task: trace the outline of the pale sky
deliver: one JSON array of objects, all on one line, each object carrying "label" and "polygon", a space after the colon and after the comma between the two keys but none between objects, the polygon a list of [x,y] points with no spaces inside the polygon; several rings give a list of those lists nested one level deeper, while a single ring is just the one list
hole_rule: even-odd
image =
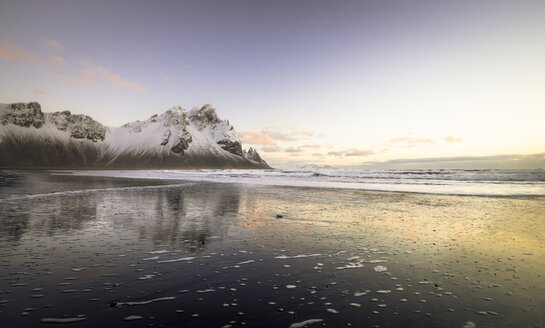
[{"label": "pale sky", "polygon": [[545,1],[458,0],[454,1],[228,1],[18,1],[0,1],[0,103],[39,101],[44,111],[68,110],[89,115],[109,127],[145,119],[179,104],[187,109],[209,103],[215,106],[221,118],[231,120],[245,147],[254,146],[271,165],[291,163],[312,163],[336,165],[376,165],[442,158],[492,158],[508,162],[528,158],[545,161]]}]

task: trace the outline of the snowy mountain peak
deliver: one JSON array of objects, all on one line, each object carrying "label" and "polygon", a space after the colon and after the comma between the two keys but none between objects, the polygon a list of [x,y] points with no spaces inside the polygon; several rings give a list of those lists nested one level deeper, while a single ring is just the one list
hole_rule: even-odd
[{"label": "snowy mountain peak", "polygon": [[251,147],[246,151],[246,149],[243,154],[244,158],[253,163],[260,164],[265,163],[265,161],[263,161],[257,151]]},{"label": "snowy mountain peak", "polygon": [[205,128],[208,124],[217,124],[221,121],[217,115],[216,110],[211,104],[207,104],[199,108],[193,108],[189,113],[189,117],[191,121],[201,128]]},{"label": "snowy mountain peak", "polygon": [[[213,105],[205,105],[200,108],[195,108],[188,112],[180,106],[174,107],[160,115],[156,114],[143,121],[134,121],[117,128],[109,129],[87,115],[73,114],[69,111],[43,113],[38,103],[0,105],[0,167],[44,167],[90,167],[145,168],[226,167],[233,168],[268,168],[267,163],[261,159],[255,150],[243,151],[239,138],[228,120],[220,120]],[[70,154],[70,160],[63,159],[64,154]]]}]

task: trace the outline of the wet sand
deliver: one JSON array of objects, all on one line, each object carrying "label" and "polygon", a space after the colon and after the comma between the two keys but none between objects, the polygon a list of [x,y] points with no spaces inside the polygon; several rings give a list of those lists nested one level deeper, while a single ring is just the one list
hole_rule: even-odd
[{"label": "wet sand", "polygon": [[62,176],[38,172],[18,172],[20,178],[2,179],[0,190],[0,327],[41,327],[58,324],[77,327],[142,327],[303,327],[545,327],[545,198],[454,196],[285,187],[272,187],[217,183]]}]

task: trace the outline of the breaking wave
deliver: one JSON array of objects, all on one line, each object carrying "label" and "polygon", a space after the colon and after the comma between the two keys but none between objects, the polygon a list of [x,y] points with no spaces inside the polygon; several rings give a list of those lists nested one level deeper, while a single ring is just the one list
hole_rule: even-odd
[{"label": "breaking wave", "polygon": [[198,181],[278,186],[353,189],[363,190],[463,195],[502,196],[545,196],[545,170],[541,169],[535,170],[337,170],[273,170],[130,170],[70,171],[74,175],[100,176]]}]

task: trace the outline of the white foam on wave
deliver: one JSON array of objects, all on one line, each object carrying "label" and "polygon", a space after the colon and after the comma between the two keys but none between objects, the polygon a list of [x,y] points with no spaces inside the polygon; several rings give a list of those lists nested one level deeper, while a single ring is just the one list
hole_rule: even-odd
[{"label": "white foam on wave", "polygon": [[253,263],[256,261],[254,260],[246,260],[248,261],[243,261],[236,264],[237,265],[241,265],[246,264]]},{"label": "white foam on wave", "polygon": [[314,323],[318,323],[323,321],[323,319],[309,319],[304,321],[291,324],[289,327],[290,328],[301,328]]},{"label": "white foam on wave", "polygon": [[171,252],[168,250],[155,250],[157,251],[152,251],[148,253],[150,254],[163,254]]},{"label": "white foam on wave", "polygon": [[294,259],[298,258],[315,257],[323,255],[321,254],[312,254],[304,255],[306,254],[302,254],[293,256],[280,255],[273,258],[280,259]]},{"label": "white foam on wave", "polygon": [[196,290],[197,293],[205,293],[214,292],[217,290],[210,288],[202,290]]},{"label": "white foam on wave", "polygon": [[137,278],[140,280],[147,280],[152,278],[156,275],[150,274]]},{"label": "white foam on wave", "polygon": [[256,261],[254,260],[249,260],[245,261],[239,262],[235,264],[230,266],[226,266],[222,267],[222,269],[239,268],[240,268],[240,265],[243,265],[253,263]]},{"label": "white foam on wave", "polygon": [[30,199],[35,199],[53,197],[65,197],[69,196],[100,192],[123,191],[138,190],[157,189],[161,189],[174,188],[182,186],[187,186],[187,184],[173,184],[169,185],[145,186],[124,187],[102,188],[89,189],[77,190],[72,190],[38,194],[22,195],[14,196],[4,199],[0,199],[0,203],[3,202]]},{"label": "white foam on wave", "polygon": [[197,257],[183,257],[183,258],[168,260],[157,261],[157,263],[170,263],[184,261],[190,261],[195,259]]},{"label": "white foam on wave", "polygon": [[163,298],[158,298],[145,301],[133,302],[121,302],[117,303],[117,306],[128,305],[132,306],[135,305],[146,305],[154,302],[163,301],[173,300],[176,298],[174,297],[161,297]]},{"label": "white foam on wave", "polygon": [[155,256],[151,257],[142,259],[143,261],[147,261],[156,260],[160,258],[159,256]]},{"label": "white foam on wave", "polygon": [[116,170],[100,170],[98,171],[70,171],[74,175],[105,176],[132,178],[167,179],[171,180],[206,181],[228,183],[240,183],[258,185],[290,186],[301,187],[347,189],[357,189],[362,190],[425,193],[457,195],[506,196],[545,196],[545,171],[541,170],[385,170],[329,170],[324,174],[316,174],[312,171],[256,170],[132,170],[128,171]]},{"label": "white foam on wave", "polygon": [[344,266],[336,267],[337,270],[353,269],[360,268],[364,267],[364,264],[361,262],[357,262],[353,263],[350,263]]}]

